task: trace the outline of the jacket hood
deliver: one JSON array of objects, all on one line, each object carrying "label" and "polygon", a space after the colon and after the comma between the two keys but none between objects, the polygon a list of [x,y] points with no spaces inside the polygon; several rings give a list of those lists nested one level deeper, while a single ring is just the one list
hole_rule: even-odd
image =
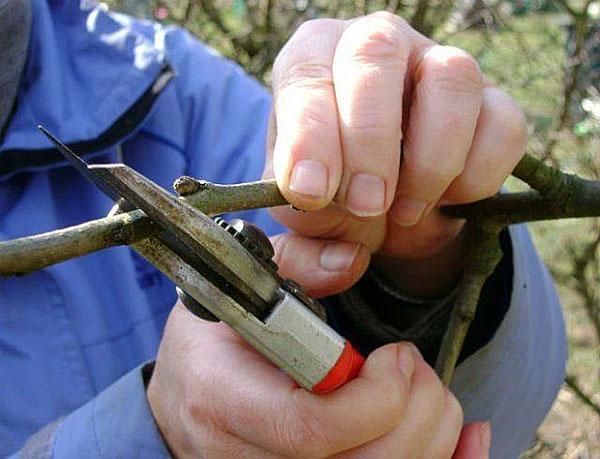
[{"label": "jacket hood", "polygon": [[134,130],[148,113],[154,100],[173,75],[165,59],[165,35],[167,30],[151,22],[135,21],[126,16],[108,12],[104,6],[90,1],[53,1],[33,0],[30,46],[17,97],[17,106],[0,145],[0,180],[23,170],[37,170],[65,163],[48,140],[37,131],[37,125],[42,124],[66,143],[88,153],[105,149]]}]

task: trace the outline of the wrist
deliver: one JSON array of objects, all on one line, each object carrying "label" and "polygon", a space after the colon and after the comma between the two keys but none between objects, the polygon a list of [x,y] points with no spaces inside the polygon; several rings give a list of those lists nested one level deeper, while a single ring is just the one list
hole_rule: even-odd
[{"label": "wrist", "polygon": [[[409,293],[375,273],[371,267],[355,286],[347,291],[326,299],[328,317],[332,325],[366,355],[374,349],[392,342],[405,341],[412,341],[418,346],[426,360],[431,364],[435,361],[458,291],[456,287],[445,295],[425,297]],[[504,230],[499,237],[504,256],[494,272],[486,281],[482,289],[475,317],[466,338],[459,362],[471,355],[489,342],[502,322],[511,302],[513,283],[512,247],[508,231]]]},{"label": "wrist", "polygon": [[441,250],[435,254],[423,259],[401,259],[384,255],[375,255],[371,263],[371,269],[384,282],[394,287],[410,297],[428,300],[436,300],[445,297],[453,291],[459,283],[462,271],[461,258],[465,242],[464,230],[462,231]]}]

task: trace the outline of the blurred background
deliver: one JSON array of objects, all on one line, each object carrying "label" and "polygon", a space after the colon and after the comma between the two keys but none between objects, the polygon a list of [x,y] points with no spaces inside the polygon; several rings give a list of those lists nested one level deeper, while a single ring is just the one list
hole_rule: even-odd
[{"label": "blurred background", "polygon": [[[350,18],[383,9],[394,12],[409,21],[416,29],[442,43],[461,47],[476,57],[486,75],[515,98],[526,114],[529,128],[529,152],[563,169],[600,181],[600,1],[558,0],[416,0],[358,1],[199,0],[144,1],[138,0],[109,0],[111,9],[169,24],[185,27],[223,55],[236,61],[259,80],[268,85],[274,58],[298,25],[307,20],[319,17]],[[550,413],[539,430],[536,440],[522,457],[600,458],[600,219],[581,219],[531,224],[531,228],[537,245],[557,283],[566,318],[570,354],[567,379]],[[523,188],[516,180],[509,180],[510,189]]]}]

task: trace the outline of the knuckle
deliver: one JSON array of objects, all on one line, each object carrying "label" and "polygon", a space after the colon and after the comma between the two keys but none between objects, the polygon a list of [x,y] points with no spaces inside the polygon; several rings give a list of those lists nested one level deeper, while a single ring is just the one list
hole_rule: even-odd
[{"label": "knuckle", "polygon": [[366,145],[373,144],[373,142],[384,142],[394,131],[393,126],[390,126],[389,121],[378,113],[368,110],[368,113],[362,113],[346,122],[346,124],[351,133],[350,136],[359,139],[363,139]]},{"label": "knuckle", "polygon": [[201,420],[213,415],[212,413],[205,404],[201,403],[194,399],[186,399],[183,406],[183,411],[186,415],[185,418],[190,418],[196,420]]},{"label": "knuckle", "polygon": [[329,133],[337,131],[335,115],[331,110],[328,110],[328,105],[323,104],[317,103],[302,112],[299,117],[299,121],[306,132],[314,132],[314,129],[317,129],[319,133],[325,136]]},{"label": "knuckle", "polygon": [[307,39],[312,40],[323,35],[330,34],[332,30],[335,30],[343,21],[339,19],[325,18],[315,18],[304,22],[298,26],[291,39],[291,41],[297,40],[301,46],[305,44]]},{"label": "knuckle", "polygon": [[401,17],[395,14],[385,10],[374,12],[368,15],[367,18],[372,19],[380,24],[385,24],[399,31],[403,31],[411,28],[407,21]]},{"label": "knuckle", "polygon": [[398,59],[401,55],[401,51],[399,46],[399,42],[394,34],[384,30],[372,30],[363,34],[362,40],[356,45],[355,54],[357,59],[364,62],[378,63],[383,61],[394,60]]},{"label": "knuckle", "polygon": [[307,37],[311,37],[315,34],[330,27],[333,22],[338,22],[334,19],[324,18],[314,18],[316,19],[311,19],[304,22],[299,26],[294,35],[302,38]]},{"label": "knuckle", "polygon": [[[197,424],[205,423],[208,421],[212,423],[219,423],[219,411],[213,402],[207,404],[207,399],[204,399],[205,394],[201,397],[198,396],[195,388],[189,387],[186,389],[183,403],[179,409],[183,419],[192,419]],[[208,400],[214,400],[213,398],[209,398]]]},{"label": "knuckle", "polygon": [[475,58],[465,51],[461,49],[453,47],[446,47],[448,56],[447,61],[448,68],[463,75],[470,80],[478,81],[483,85],[483,76],[478,63]]},{"label": "knuckle", "polygon": [[435,46],[426,53],[420,67],[420,79],[427,80],[436,85],[442,90],[454,93],[465,94],[479,94],[483,87],[483,75],[479,66],[475,58],[461,49],[449,46]]},{"label": "knuckle", "polygon": [[366,63],[381,64],[387,62],[392,62],[397,63],[398,59],[403,61],[407,58],[408,50],[408,44],[405,40],[400,18],[388,12],[379,12],[368,16],[357,22],[350,32],[353,36],[354,46],[353,52],[354,56],[358,61]]},{"label": "knuckle", "polygon": [[273,66],[274,70],[283,63],[291,59],[297,59],[302,56],[307,57],[317,57],[320,49],[316,46],[307,46],[307,43],[313,44],[321,38],[326,38],[330,36],[332,30],[339,26],[342,21],[334,19],[319,18],[303,22],[296,30],[284,46],[276,58]]},{"label": "knuckle", "polygon": [[451,161],[446,160],[442,161],[425,161],[418,165],[415,172],[421,179],[431,184],[431,189],[434,190],[441,191],[454,179],[460,175],[464,167],[464,161]]},{"label": "knuckle", "polygon": [[369,15],[371,17],[377,18],[396,25],[401,24],[406,24],[406,21],[399,16],[386,10],[382,10],[380,11],[374,12]]},{"label": "knuckle", "polygon": [[518,154],[519,158],[525,150],[527,145],[528,139],[528,133],[527,126],[524,115],[520,109],[516,111],[515,116],[510,122],[513,123],[509,128],[512,135],[509,136],[509,140],[510,144],[513,148],[511,150]]},{"label": "knuckle", "polygon": [[309,59],[290,60],[284,60],[276,61],[276,67],[274,64],[274,77],[277,81],[277,87],[301,86],[307,88],[316,88],[329,86],[333,86],[333,80],[330,65]]}]

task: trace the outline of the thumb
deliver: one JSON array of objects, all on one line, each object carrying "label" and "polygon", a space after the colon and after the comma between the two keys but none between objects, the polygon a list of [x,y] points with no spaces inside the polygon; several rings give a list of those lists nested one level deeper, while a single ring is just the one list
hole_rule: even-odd
[{"label": "thumb", "polygon": [[454,454],[452,459],[485,459],[489,457],[489,453],[491,442],[491,431],[489,422],[475,422],[465,425],[462,431]]},{"label": "thumb", "polygon": [[294,234],[282,234],[271,238],[275,251],[274,261],[279,265],[279,272],[282,277],[291,279],[297,282],[305,288],[308,295],[315,297],[321,297],[331,295],[348,289],[363,275],[369,265],[370,253],[362,244],[310,238]]}]

